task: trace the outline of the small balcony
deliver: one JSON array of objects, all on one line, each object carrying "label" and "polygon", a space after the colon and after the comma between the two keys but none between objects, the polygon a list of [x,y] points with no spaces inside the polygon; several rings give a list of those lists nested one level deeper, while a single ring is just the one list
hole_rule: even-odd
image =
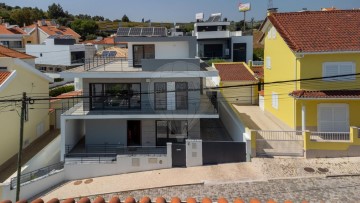
[{"label": "small balcony", "polygon": [[[124,105],[121,102],[116,105],[117,109],[109,109],[93,110],[89,110],[89,106],[88,102],[81,101],[75,105],[71,109],[62,108],[63,116],[106,116],[122,118],[154,118],[165,118],[174,116],[184,118],[192,117],[193,118],[219,118],[218,109],[218,105],[216,97],[209,93],[200,95],[199,101],[192,101],[187,104],[188,108],[187,109],[169,110],[158,110],[150,103],[143,102],[139,108],[126,108],[124,107],[128,107],[128,104]],[[124,108],[120,108],[123,106]]]},{"label": "small balcony", "polygon": [[195,34],[198,40],[199,39],[210,39],[225,38],[229,38],[230,36],[230,31],[205,31],[201,32],[196,32]]}]

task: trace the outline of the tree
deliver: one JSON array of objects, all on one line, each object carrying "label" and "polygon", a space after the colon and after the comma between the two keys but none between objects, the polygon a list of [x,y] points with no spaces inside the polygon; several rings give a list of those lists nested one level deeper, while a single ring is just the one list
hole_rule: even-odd
[{"label": "tree", "polygon": [[96,34],[98,30],[98,26],[94,20],[88,20],[76,19],[76,20],[70,23],[70,27],[76,32],[80,34],[82,37],[82,39],[87,39],[85,38],[89,35],[93,35]]},{"label": "tree", "polygon": [[57,4],[53,3],[52,5],[48,6],[48,10],[47,13],[49,18],[54,19],[63,18],[67,17],[68,12],[64,12],[64,11],[60,4]]},{"label": "tree", "polygon": [[127,15],[124,15],[121,20],[123,22],[130,22],[129,17],[128,19]]},{"label": "tree", "polygon": [[94,16],[93,15],[92,20],[97,21],[103,21],[106,19],[102,16],[96,16],[98,15]]}]

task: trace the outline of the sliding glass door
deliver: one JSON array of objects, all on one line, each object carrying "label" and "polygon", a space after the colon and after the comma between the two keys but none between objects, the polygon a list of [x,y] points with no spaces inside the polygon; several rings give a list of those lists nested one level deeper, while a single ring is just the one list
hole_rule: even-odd
[{"label": "sliding glass door", "polygon": [[154,59],[155,57],[155,45],[151,44],[147,45],[133,45],[133,66],[136,67],[141,67],[141,60],[144,59]]}]

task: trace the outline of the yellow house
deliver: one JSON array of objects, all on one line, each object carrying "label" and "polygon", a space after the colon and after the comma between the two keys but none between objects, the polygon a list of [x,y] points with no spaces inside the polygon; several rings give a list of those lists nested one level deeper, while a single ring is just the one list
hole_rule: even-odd
[{"label": "yellow house", "polygon": [[238,62],[225,62],[223,63],[213,63],[213,67],[217,69],[219,73],[220,81],[220,87],[224,87],[235,86],[232,88],[224,88],[220,89],[221,91],[221,97],[218,99],[223,100],[231,104],[258,104],[258,86],[259,80],[257,76],[250,67],[248,67],[246,63]]},{"label": "yellow house", "polygon": [[[275,116],[290,127],[297,130],[306,130],[326,132],[349,132],[350,126],[360,126],[360,80],[359,76],[360,70],[360,10],[338,10],[334,11],[318,11],[283,13],[271,13],[260,28],[264,34],[261,40],[265,45],[264,54],[264,82],[269,84],[264,84],[265,110]],[[284,83],[270,84],[276,81],[289,81]]]},{"label": "yellow house", "polygon": [[[0,100],[9,99],[16,99],[21,98],[23,92],[26,92],[30,96],[48,96],[49,90],[49,83],[53,80],[34,68],[34,57],[2,46],[0,46]],[[20,118],[18,112],[20,112],[19,103],[0,103],[0,127],[1,131],[0,136],[0,166],[6,161],[18,152],[20,127]],[[40,104],[35,103],[26,107],[27,114],[24,125],[24,147],[28,146],[34,140],[49,130],[49,105],[43,102]]]}]

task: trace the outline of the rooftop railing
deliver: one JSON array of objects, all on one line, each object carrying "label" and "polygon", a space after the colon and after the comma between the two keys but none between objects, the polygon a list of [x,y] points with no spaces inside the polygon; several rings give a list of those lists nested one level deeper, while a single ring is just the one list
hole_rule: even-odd
[{"label": "rooftop railing", "polygon": [[84,70],[87,71],[91,70],[95,68],[103,67],[106,68],[106,65],[115,61],[120,62],[120,65],[128,66],[129,63],[128,58],[122,57],[107,57],[97,56],[99,57],[95,57],[88,59],[84,59]]}]

